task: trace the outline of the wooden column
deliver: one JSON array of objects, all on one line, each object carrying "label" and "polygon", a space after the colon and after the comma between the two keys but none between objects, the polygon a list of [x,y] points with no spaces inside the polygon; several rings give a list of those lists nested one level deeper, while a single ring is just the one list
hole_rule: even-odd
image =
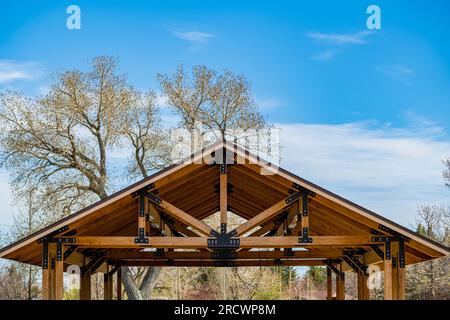
[{"label": "wooden column", "polygon": [[117,271],[117,275],[116,292],[117,300],[122,300],[122,282],[121,269],[120,267]]},{"label": "wooden column", "polygon": [[405,261],[405,254],[404,241],[400,239],[399,244],[399,252],[397,262],[398,267],[397,274],[398,279],[397,282],[397,296],[398,300],[405,300],[406,296],[406,287],[405,282],[406,278]]},{"label": "wooden column", "polygon": [[112,280],[112,276],[109,274],[110,270],[110,268],[111,267],[107,266],[107,270],[104,274],[104,300],[112,300],[113,284]]},{"label": "wooden column", "polygon": [[331,300],[333,299],[332,282],[332,271],[328,266],[327,269],[327,300]]},{"label": "wooden column", "polygon": [[[220,165],[220,184],[219,188],[220,198],[220,228],[222,232],[226,233],[227,219],[227,167],[226,163],[224,163]],[[224,161],[226,160],[225,158]]]},{"label": "wooden column", "polygon": [[340,276],[336,276],[336,300],[345,300],[345,274],[346,273],[342,272],[342,266],[340,263],[339,268],[341,274]]},{"label": "wooden column", "polygon": [[88,272],[88,274],[80,274],[80,300],[90,300],[91,298],[91,276]]},{"label": "wooden column", "polygon": [[43,242],[42,247],[42,289],[41,293],[42,297],[42,300],[50,300],[50,275],[51,269],[50,271],[51,266],[48,244]]},{"label": "wooden column", "polygon": [[391,244],[389,239],[387,239],[385,243],[384,266],[384,300],[392,300],[393,297],[392,292],[392,265],[391,248]]},{"label": "wooden column", "polygon": [[63,300],[64,296],[64,284],[63,286],[64,278],[64,247],[60,242],[57,246],[56,256],[55,267],[55,300]]},{"label": "wooden column", "polygon": [[56,258],[56,244],[54,243],[48,243],[50,269],[49,274],[49,300],[55,300],[55,291],[56,285],[55,278]]},{"label": "wooden column", "polygon": [[370,299],[369,292],[368,284],[367,283],[368,279],[368,275],[363,274],[359,274],[358,277],[358,300],[368,300]]},{"label": "wooden column", "polygon": [[148,236],[148,230],[147,231],[148,221],[146,220],[146,216],[149,211],[148,208],[149,203],[146,198],[143,192],[139,195],[138,222],[138,238],[143,238]]},{"label": "wooden column", "polygon": [[391,256],[392,264],[392,300],[398,300],[398,247],[398,242],[392,242],[391,247],[391,252],[392,258]]}]

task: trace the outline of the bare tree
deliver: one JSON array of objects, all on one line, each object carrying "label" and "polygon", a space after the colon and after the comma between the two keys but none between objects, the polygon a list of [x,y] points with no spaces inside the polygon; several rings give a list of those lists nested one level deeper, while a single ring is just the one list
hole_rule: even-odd
[{"label": "bare tree", "polygon": [[[39,202],[46,212],[50,212],[49,221],[58,219],[99,199],[104,199],[114,188],[108,168],[108,152],[123,146],[124,141],[128,141],[125,150],[133,150],[131,158],[137,161],[130,164],[130,172],[136,166],[140,167],[141,176],[146,176],[148,171],[153,169],[152,156],[158,157],[150,136],[155,123],[157,111],[154,99],[149,98],[142,104],[142,95],[126,82],[125,76],[118,73],[118,60],[110,57],[98,57],[91,61],[92,71],[84,72],[76,70],[63,71],[58,74],[48,94],[43,98],[27,98],[22,94],[14,92],[1,93],[0,129],[1,163],[11,172],[13,188],[20,192],[31,188],[39,190]],[[129,277],[124,276],[125,288],[137,288]],[[130,292],[128,298],[141,298],[142,295],[134,295]],[[129,116],[132,111],[142,113],[135,117]],[[153,282],[153,275],[143,278]],[[151,286],[145,285],[140,288],[150,290]],[[151,294],[145,293],[147,297]]]},{"label": "bare tree", "polygon": [[445,167],[443,171],[443,175],[444,181],[446,185],[446,186],[450,188],[450,158],[443,162]]},{"label": "bare tree", "polygon": [[[438,259],[436,259],[413,265],[408,268],[407,287],[407,291],[409,299],[448,299],[450,292],[448,285],[450,277],[450,270],[448,266],[449,260],[448,256]],[[417,232],[431,239],[447,245],[449,244],[449,236],[448,221],[449,211],[447,208],[433,205],[429,206],[421,206],[418,208],[417,221]]]},{"label": "bare tree", "polygon": [[220,74],[204,66],[194,66],[192,70],[192,76],[186,75],[183,66],[179,66],[175,73],[171,75],[158,74],[157,77],[169,105],[180,118],[180,126],[192,130],[197,130],[202,134],[208,131],[218,131],[220,136],[215,138],[224,138],[228,135],[232,135],[232,130],[238,129],[244,131],[251,129],[260,129],[266,126],[265,122],[256,105],[253,98],[249,81],[242,75],[237,75],[227,70]]}]

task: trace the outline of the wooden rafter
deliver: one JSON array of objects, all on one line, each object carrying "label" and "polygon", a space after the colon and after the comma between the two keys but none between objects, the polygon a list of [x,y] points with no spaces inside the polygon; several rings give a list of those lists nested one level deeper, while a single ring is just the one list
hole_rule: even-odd
[{"label": "wooden rafter", "polygon": [[242,224],[235,229],[236,236],[239,236],[264,223],[272,218],[279,212],[290,205],[302,195],[298,192],[279,202],[267,209],[263,211],[254,217],[247,221]]}]

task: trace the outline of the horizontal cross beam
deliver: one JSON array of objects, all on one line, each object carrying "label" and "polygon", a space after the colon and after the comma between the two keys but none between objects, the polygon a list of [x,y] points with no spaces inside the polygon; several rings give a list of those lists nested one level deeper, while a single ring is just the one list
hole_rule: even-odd
[{"label": "horizontal cross beam", "polygon": [[[71,243],[81,246],[95,248],[137,248],[144,247],[167,248],[182,248],[186,249],[195,248],[208,248],[208,238],[204,237],[148,237],[148,242],[144,243],[136,243],[134,237],[98,236],[80,236],[72,238],[76,241]],[[299,243],[299,237],[295,236],[282,236],[280,237],[240,237],[231,239],[239,239],[239,248],[283,248],[306,247],[310,246],[315,247],[327,246],[340,247],[360,247],[381,242],[374,239],[370,236],[311,236],[313,242],[309,243]]]},{"label": "horizontal cross beam", "polygon": [[141,261],[119,260],[109,260],[108,263],[113,265],[116,264],[123,266],[206,266],[217,267],[222,266],[226,267],[241,266],[289,266],[321,266],[325,265],[325,260],[310,259],[300,260],[301,259],[293,260],[270,259],[272,260],[250,260],[228,261],[216,261],[212,260],[204,261],[198,260],[194,261],[190,260],[153,260]]}]

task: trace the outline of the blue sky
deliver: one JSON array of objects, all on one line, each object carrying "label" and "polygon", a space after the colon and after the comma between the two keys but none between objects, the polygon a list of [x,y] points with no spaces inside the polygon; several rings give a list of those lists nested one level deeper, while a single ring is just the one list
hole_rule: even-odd
[{"label": "blue sky", "polygon": [[[219,70],[226,69],[245,74],[252,82],[255,97],[267,119],[281,127],[282,165],[304,177],[407,226],[413,225],[417,205],[431,203],[450,205],[450,191],[444,187],[441,176],[442,160],[450,156],[450,22],[448,1],[380,1],[359,1],[188,1],[19,1],[3,3],[0,13],[0,90],[8,88],[21,90],[31,95],[44,93],[53,73],[61,68],[87,68],[87,59],[100,55],[111,55],[120,57],[122,71],[128,74],[129,81],[140,89],[157,88],[154,74],[172,72],[178,64],[203,64]],[[0,224],[10,225],[13,210],[7,191],[7,175],[4,171],[0,176],[1,201]],[[366,9],[371,3],[381,7],[381,30],[369,31],[366,27]],[[81,30],[67,30],[66,25],[66,7],[76,3],[81,9]],[[164,121],[171,122],[170,113],[163,107]]]}]

